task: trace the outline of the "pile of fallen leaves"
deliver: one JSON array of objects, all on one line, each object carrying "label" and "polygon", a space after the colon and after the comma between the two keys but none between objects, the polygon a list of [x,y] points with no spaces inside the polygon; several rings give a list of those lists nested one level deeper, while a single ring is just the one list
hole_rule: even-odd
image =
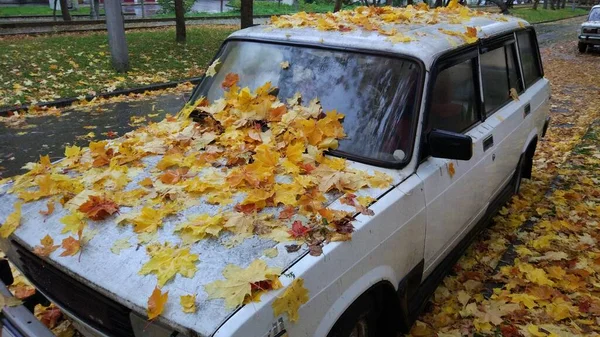
[{"label": "pile of fallen leaves", "polygon": [[[474,18],[482,17],[498,21],[508,21],[503,15],[494,14],[487,12],[473,10],[459,4],[457,0],[453,0],[445,7],[437,7],[432,9],[424,2],[404,7],[372,7],[362,6],[349,10],[344,10],[334,13],[310,13],[302,12],[291,15],[272,16],[270,26],[277,28],[295,28],[308,27],[324,31],[334,31],[347,32],[358,30],[371,31],[386,36],[388,40],[394,43],[415,41],[418,36],[423,36],[425,32],[406,34],[409,29],[413,29],[423,26],[432,25],[441,23],[455,25],[461,25],[470,21]],[[478,40],[476,27],[466,26],[464,32],[441,28],[437,29],[444,34],[461,38],[464,43],[473,43]]]},{"label": "pile of fallen leaves", "polygon": [[579,56],[578,66],[574,66],[571,54],[577,52],[573,43],[544,51],[545,70],[553,85],[552,124],[547,136],[538,146],[532,180],[523,183],[520,194],[496,216],[492,227],[484,232],[479,240],[472,245],[435,292],[428,309],[421,316],[411,331],[411,336],[440,336],[491,335],[535,337],[552,336],[596,336],[600,334],[600,284],[598,280],[600,269],[600,234],[598,223],[600,212],[600,173],[598,169],[600,162],[600,126],[597,122],[588,130],[589,126],[598,118],[600,110],[597,79],[600,74],[596,66],[597,55]]},{"label": "pile of fallen leaves", "polygon": [[[0,236],[7,239],[20,225],[22,203],[44,200],[47,206],[41,215],[50,216],[58,206],[70,212],[59,220],[64,224],[61,241],[46,235],[33,250],[39,256],[57,258],[83,254],[100,227],[90,231],[89,223],[111,220],[113,225],[130,225],[138,236],[138,244],[145,245],[149,260],[141,267],[140,274],[154,274],[157,278],[157,287],[148,300],[148,315],[151,320],[163,311],[169,293],[159,289],[176,276],[193,277],[197,271],[198,255],[189,250],[198,241],[216,238],[228,231],[233,234],[224,245],[235,246],[253,235],[279,242],[297,242],[287,246],[289,252],[297,251],[303,243],[308,245],[310,254],[320,256],[324,243],[350,240],[353,232],[352,219],[358,213],[373,214],[367,207],[375,199],[354,194],[364,188],[388,188],[392,178],[376,170],[372,173],[352,168],[345,159],[325,156],[324,151],[337,148],[339,140],[345,137],[341,121],[345,116],[335,111],[324,112],[316,99],[304,105],[300,93],[283,103],[271,93],[276,91],[269,82],[253,91],[238,87],[239,76],[230,72],[221,85],[225,91],[224,97],[213,102],[201,99],[185,107],[177,117],[171,116],[160,122],[147,125],[113,140],[92,142],[87,147],[67,146],[63,160],[52,164],[46,155],[38,162],[27,165],[29,172],[8,181],[8,192],[19,197],[13,212],[5,218],[0,230]],[[224,279],[206,285],[205,290],[209,298],[224,298],[226,307],[233,308],[249,301],[258,300],[262,292],[279,288],[281,270],[269,267],[260,258],[245,268],[229,264],[222,272]],[[199,204],[218,205],[205,213],[191,215],[174,228],[181,241],[157,243],[159,230],[167,218]],[[297,318],[297,308],[309,298],[300,278],[295,281],[274,304],[275,313],[288,312],[292,321]],[[183,312],[195,312],[195,293],[180,297]],[[331,196],[342,196],[349,210],[330,209],[326,205]],[[111,251],[116,254],[132,247],[128,237],[115,241]]]}]

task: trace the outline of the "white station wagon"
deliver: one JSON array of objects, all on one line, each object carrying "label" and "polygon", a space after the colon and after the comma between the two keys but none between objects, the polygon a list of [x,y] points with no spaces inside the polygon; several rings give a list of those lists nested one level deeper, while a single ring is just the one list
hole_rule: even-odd
[{"label": "white station wagon", "polygon": [[[199,255],[196,274],[177,274],[161,288],[170,293],[164,312],[148,323],[147,302],[157,283],[155,275],[139,274],[149,259],[141,243],[114,255],[110,250],[118,240],[137,234],[156,219],[149,216],[142,222],[130,217],[143,193],[123,202],[120,218],[137,226],[117,225],[116,215],[88,224],[101,232],[86,242],[78,256],[57,250],[41,257],[31,252],[47,234],[59,242],[69,235],[61,221],[69,212],[59,205],[53,215],[42,215],[47,199],[23,203],[20,223],[0,245],[8,258],[42,294],[62,309],[85,336],[207,336],[224,337],[395,336],[396,331],[407,331],[442,278],[478,232],[519,187],[521,179],[530,177],[536,145],[548,127],[550,83],[545,79],[534,29],[526,22],[516,18],[470,11],[453,3],[451,7],[429,10],[422,6],[403,8],[363,8],[331,14],[301,14],[273,19],[271,25],[236,31],[226,40],[202,83],[195,89],[191,102],[203,102],[192,115],[199,121],[209,117],[234,129],[242,124],[244,142],[270,142],[285,130],[273,128],[273,122],[254,122],[254,131],[245,128],[248,122],[222,118],[224,108],[244,116],[242,108],[229,108],[221,98],[242,87],[237,102],[265,97],[263,83],[272,84],[266,109],[275,114],[287,98],[287,114],[272,119],[293,122],[290,112],[314,116],[315,120],[336,124],[335,110],[345,115],[341,121],[346,135],[337,142],[330,139],[319,143],[328,149],[317,168],[302,163],[305,173],[340,164],[351,174],[387,176],[388,185],[352,182],[361,187],[352,198],[369,201],[368,209],[352,213],[353,222],[315,245],[264,237],[256,227],[241,243],[225,245],[221,226],[200,240],[190,231],[185,248]],[[224,271],[229,264],[245,268],[258,259],[279,271],[270,291],[232,307],[219,296],[209,296],[210,285],[232,275]],[[179,155],[154,141],[143,149],[155,154],[127,172],[127,185],[142,185],[144,189],[163,187],[147,171],[167,162],[166,157]],[[193,124],[174,134],[163,133],[175,146],[201,143],[194,159],[233,153],[246,165],[253,165],[246,154],[210,144],[215,135],[193,136]],[[51,336],[23,306],[4,307],[3,336]],[[350,207],[335,171],[329,173],[338,189],[325,186],[326,198],[318,202],[315,188],[305,190],[281,203],[301,201],[313,208],[325,203],[330,210]],[[134,132],[112,143],[86,150],[55,164],[65,168],[93,153],[95,160],[84,175],[105,164],[102,156],[116,156],[126,143],[137,139]],[[158,238],[180,245],[183,239],[174,232],[195,228],[176,225],[193,212],[186,209],[157,220]],[[299,300],[298,318],[273,309],[293,281],[301,279],[308,296]],[[7,225],[19,197],[13,190],[18,181],[0,186],[0,221]],[[194,181],[196,188],[236,165],[235,160],[225,165],[213,163],[202,170],[211,170],[212,178],[194,179],[186,169],[163,180],[174,184],[180,180]],[[190,199],[190,207],[215,216],[234,208]],[[195,294],[195,313],[186,313],[179,308],[179,296]],[[286,223],[295,234],[317,230],[294,223]],[[274,159],[278,171],[292,156],[291,151]],[[306,145],[297,160],[308,157],[317,147]],[[283,208],[270,198],[266,207],[276,214]],[[162,189],[166,201],[180,191]],[[252,218],[241,201],[235,209]],[[268,283],[258,280],[251,287],[261,288]],[[182,167],[188,158],[168,164]],[[10,273],[3,272],[2,281],[10,283]],[[156,125],[141,130],[148,136]],[[33,170],[47,170],[40,163]],[[283,184],[279,177],[269,184]],[[181,261],[174,259],[164,270]],[[100,183],[88,177],[85,182]]]},{"label": "white station wagon", "polygon": [[592,47],[595,45],[600,45],[600,5],[595,5],[591,10],[588,17],[588,20],[581,25],[581,29],[579,33],[579,39],[578,46],[579,52],[584,53],[587,51],[588,47]]}]

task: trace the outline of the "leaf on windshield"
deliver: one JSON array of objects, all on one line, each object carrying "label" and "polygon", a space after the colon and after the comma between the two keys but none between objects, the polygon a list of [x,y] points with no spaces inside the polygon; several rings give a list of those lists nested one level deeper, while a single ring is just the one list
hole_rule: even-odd
[{"label": "leaf on windshield", "polygon": [[289,61],[284,61],[280,63],[281,68],[284,69],[288,69],[290,65]]},{"label": "leaf on windshield", "polygon": [[219,59],[220,58],[218,58],[213,61],[213,62],[208,68],[206,72],[206,76],[209,77],[213,77],[215,74],[216,76],[216,67],[221,63]]},{"label": "leaf on windshield", "polygon": [[228,73],[225,77],[224,81],[221,84],[222,88],[230,88],[234,86],[239,80],[239,75],[235,73]]}]

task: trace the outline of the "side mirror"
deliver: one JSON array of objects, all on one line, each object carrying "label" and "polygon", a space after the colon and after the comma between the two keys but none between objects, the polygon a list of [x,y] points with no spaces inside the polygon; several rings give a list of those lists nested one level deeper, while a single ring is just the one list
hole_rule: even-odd
[{"label": "side mirror", "polygon": [[432,157],[441,158],[461,160],[469,160],[472,156],[473,152],[472,139],[470,136],[448,131],[433,129],[428,135],[429,152]]}]

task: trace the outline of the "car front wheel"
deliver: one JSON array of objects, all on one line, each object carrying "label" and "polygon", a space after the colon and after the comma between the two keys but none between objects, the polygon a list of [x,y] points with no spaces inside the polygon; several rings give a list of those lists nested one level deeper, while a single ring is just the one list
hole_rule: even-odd
[{"label": "car front wheel", "polygon": [[587,44],[580,42],[578,44],[578,49],[580,53],[584,53],[586,52],[588,47]]}]

